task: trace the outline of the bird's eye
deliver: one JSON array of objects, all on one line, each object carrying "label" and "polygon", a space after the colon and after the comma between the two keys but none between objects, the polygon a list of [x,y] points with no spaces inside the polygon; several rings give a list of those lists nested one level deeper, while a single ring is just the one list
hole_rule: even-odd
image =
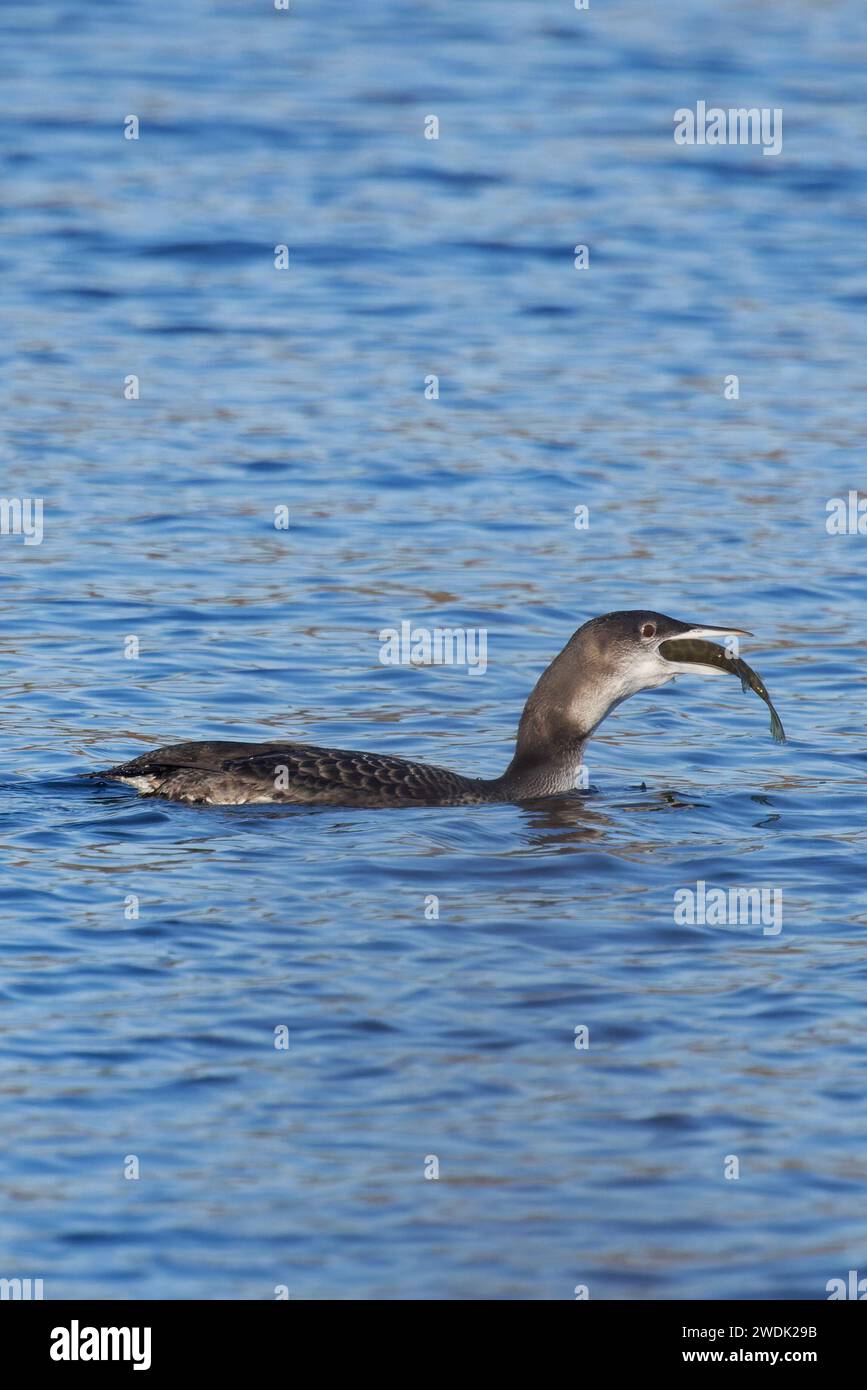
[{"label": "bird's eye", "polygon": [[647,623],[642,626],[641,633],[644,638],[651,638],[655,636],[656,632],[656,628],[654,624],[650,623]]}]

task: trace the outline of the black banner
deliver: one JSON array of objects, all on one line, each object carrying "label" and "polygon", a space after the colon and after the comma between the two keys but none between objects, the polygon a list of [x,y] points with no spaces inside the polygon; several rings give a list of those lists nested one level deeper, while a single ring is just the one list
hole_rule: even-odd
[{"label": "black banner", "polygon": [[[9,1301],[0,1303],[0,1328],[7,1357],[27,1371],[50,1372],[53,1379],[97,1375],[103,1370],[157,1380],[180,1373],[226,1377],[256,1367],[256,1375],[292,1373],[304,1351],[327,1364],[336,1348],[346,1348],[363,1374],[366,1360],[383,1355],[417,1318],[439,1335],[450,1328],[477,1338],[501,1305],[472,1300],[460,1305],[400,1302],[397,1313],[390,1307],[360,1302],[43,1302]],[[852,1364],[864,1343],[864,1309],[848,1300],[820,1302],[677,1302],[581,1301],[566,1314],[545,1316],[545,1333],[563,1331],[583,1366],[590,1358],[613,1371],[636,1370],[648,1375],[678,1368],[702,1374],[707,1366],[805,1366],[824,1375]],[[516,1333],[514,1307],[509,1303],[509,1329],[497,1341],[508,1356]],[[536,1303],[524,1337],[532,1333],[539,1307]],[[445,1343],[442,1353],[446,1367],[452,1363],[453,1353]],[[429,1377],[431,1365],[426,1344],[424,1374]],[[486,1359],[495,1344],[485,1339]],[[370,1333],[381,1340],[376,1352]],[[553,1348],[545,1341],[546,1360]]]}]

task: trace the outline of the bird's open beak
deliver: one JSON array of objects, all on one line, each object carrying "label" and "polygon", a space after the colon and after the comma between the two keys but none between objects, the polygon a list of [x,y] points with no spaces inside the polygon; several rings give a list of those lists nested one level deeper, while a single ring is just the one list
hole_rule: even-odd
[{"label": "bird's open beak", "polygon": [[[711,644],[708,639],[723,639],[730,636],[753,636],[750,631],[732,626],[718,626],[683,624],[682,630],[661,639],[657,646],[658,655],[672,674],[699,671],[716,674],[720,673],[719,658],[727,654],[734,656],[738,653],[715,643]],[[716,660],[703,660],[701,656],[709,657],[711,650],[716,654]]]},{"label": "bird's open beak", "polygon": [[685,625],[683,631],[670,635],[669,640],[678,641],[705,638],[719,638],[728,635],[737,635],[754,636],[752,632],[732,626]]}]

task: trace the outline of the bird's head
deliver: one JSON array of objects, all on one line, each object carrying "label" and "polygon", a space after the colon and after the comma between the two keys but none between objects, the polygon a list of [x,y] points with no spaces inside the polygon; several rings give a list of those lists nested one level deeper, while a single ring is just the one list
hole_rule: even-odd
[{"label": "bird's head", "polygon": [[574,646],[575,665],[585,674],[592,671],[613,697],[605,712],[633,694],[665,684],[677,674],[701,672],[719,674],[719,665],[695,660],[678,660],[678,643],[699,639],[720,639],[730,635],[751,636],[750,632],[731,625],[723,626],[681,621],[653,611],[633,610],[612,613],[588,621],[574,635],[563,654]]}]

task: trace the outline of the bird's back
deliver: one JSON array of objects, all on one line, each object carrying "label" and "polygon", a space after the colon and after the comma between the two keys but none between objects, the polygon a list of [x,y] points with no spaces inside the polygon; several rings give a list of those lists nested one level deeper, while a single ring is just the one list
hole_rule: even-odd
[{"label": "bird's back", "polygon": [[469,804],[493,799],[484,780],[467,778],[443,768],[387,755],[282,742],[250,743],[221,741],[184,743],[153,750],[100,775],[135,786],[139,791],[182,801],[211,804],[289,803],[385,806]]}]

